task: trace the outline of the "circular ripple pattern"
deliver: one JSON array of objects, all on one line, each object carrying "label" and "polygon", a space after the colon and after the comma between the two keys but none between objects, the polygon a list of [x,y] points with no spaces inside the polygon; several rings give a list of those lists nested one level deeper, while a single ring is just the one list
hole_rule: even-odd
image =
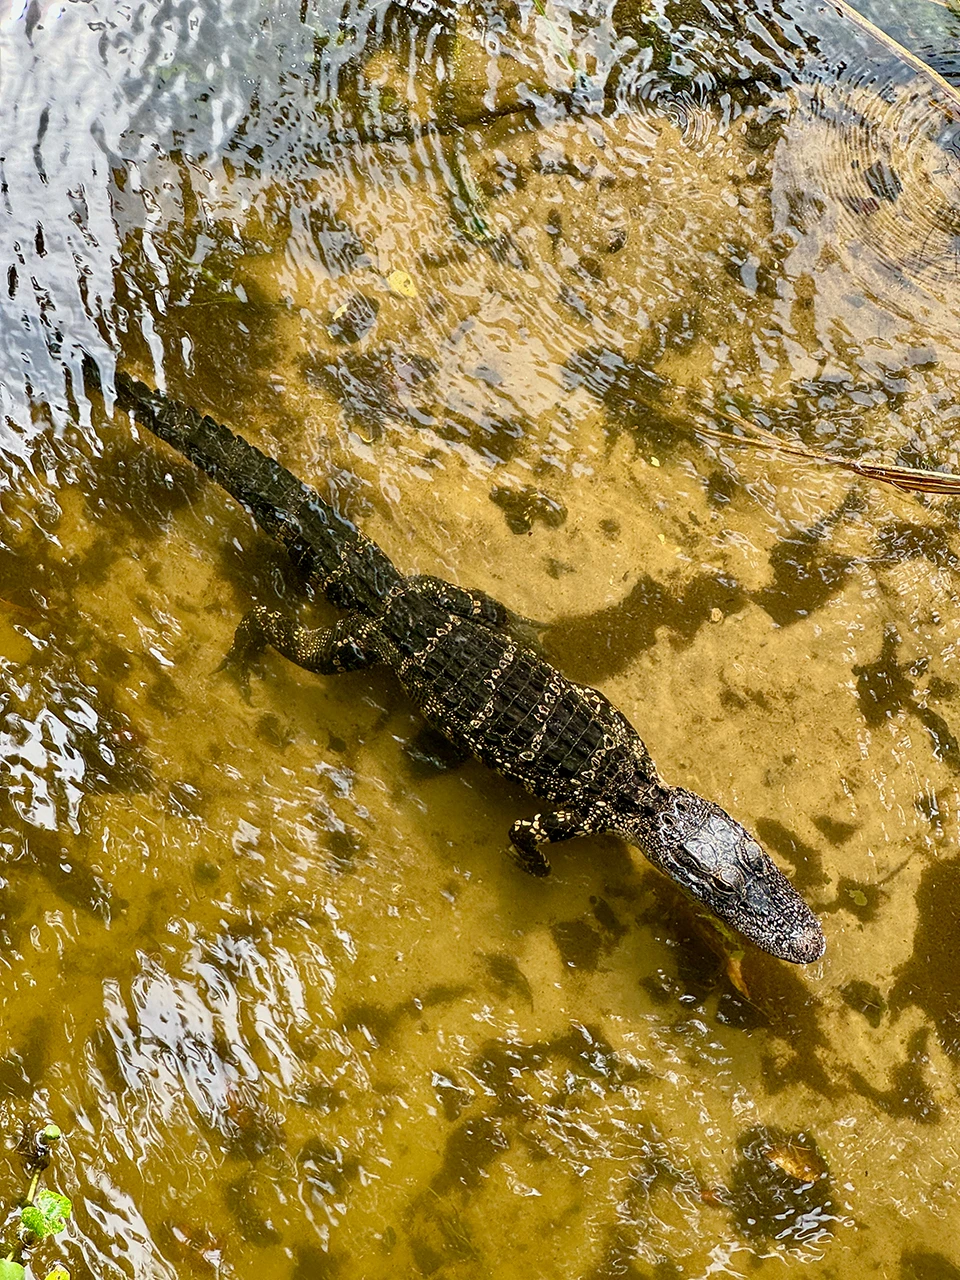
[{"label": "circular ripple pattern", "polygon": [[937,302],[957,314],[953,300],[960,271],[960,120],[949,103],[917,78],[895,84],[878,76],[875,83],[862,79],[799,87],[777,156],[776,179],[792,225],[803,234],[817,236],[826,252],[828,244],[872,302],[905,318],[915,318],[917,306]]}]

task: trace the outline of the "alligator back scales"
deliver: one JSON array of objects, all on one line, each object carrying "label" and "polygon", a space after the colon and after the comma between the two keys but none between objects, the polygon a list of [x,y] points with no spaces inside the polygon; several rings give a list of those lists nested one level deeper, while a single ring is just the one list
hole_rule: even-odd
[{"label": "alligator back scales", "polygon": [[[599,691],[569,680],[513,634],[511,613],[491,597],[427,576],[404,576],[381,549],[287,469],[224,426],[118,372],[115,382],[119,407],[196,464],[246,508],[264,530],[282,544],[303,573],[345,615],[334,628],[307,629],[292,614],[255,609],[240,624],[230,657],[242,667],[267,644],[308,670],[326,674],[383,662],[392,668],[421,713],[465,755],[469,753],[556,807],[512,826],[510,833],[519,864],[534,875],[550,872],[543,845],[583,834],[612,832],[639,846],[653,863],[705,904],[716,916],[774,955],[802,964],[821,956],[825,944],[818,920],[755,840],[720,807],[687,790],[665,785],[636,729]],[[84,368],[99,382],[99,373],[88,358]]]}]

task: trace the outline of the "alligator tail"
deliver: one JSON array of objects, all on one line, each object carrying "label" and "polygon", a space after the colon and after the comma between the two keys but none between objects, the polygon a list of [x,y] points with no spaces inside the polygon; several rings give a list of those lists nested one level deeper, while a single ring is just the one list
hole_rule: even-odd
[{"label": "alligator tail", "polygon": [[[338,608],[356,610],[372,616],[380,612],[384,597],[402,576],[379,546],[358,531],[311,487],[224,425],[150,388],[120,371],[115,372],[116,402],[126,413],[185,456],[246,508],[264,531],[281,543],[312,585],[318,587]],[[90,382],[100,387],[99,371],[91,358],[84,356],[84,370]]]}]

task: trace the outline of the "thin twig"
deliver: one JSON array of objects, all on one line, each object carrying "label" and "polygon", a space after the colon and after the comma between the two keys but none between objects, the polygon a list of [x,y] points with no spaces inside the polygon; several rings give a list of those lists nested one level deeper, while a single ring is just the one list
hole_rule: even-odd
[{"label": "thin twig", "polygon": [[906,48],[895,39],[855,9],[845,0],[829,0],[834,8],[852,23],[881,43],[922,78],[928,80],[950,103],[955,113],[960,114],[960,92],[919,56]]},{"label": "thin twig", "polygon": [[[769,433],[753,436],[739,435],[703,424],[698,424],[693,428],[696,432],[737,445],[755,446],[799,458],[813,464],[834,466],[864,477],[888,484],[906,492],[924,492],[943,496],[960,494],[960,475],[891,464],[874,464],[814,450],[798,444],[765,437]],[[723,411],[717,411],[717,417],[727,417]]]}]

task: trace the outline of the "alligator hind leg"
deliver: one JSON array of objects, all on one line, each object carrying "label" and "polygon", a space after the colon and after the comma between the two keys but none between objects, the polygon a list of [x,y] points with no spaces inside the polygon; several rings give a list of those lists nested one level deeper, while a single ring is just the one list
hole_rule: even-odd
[{"label": "alligator hind leg", "polygon": [[516,851],[515,858],[519,866],[530,874],[541,877],[550,874],[550,864],[540,846],[547,843],[558,843],[578,836],[595,833],[597,827],[592,817],[569,809],[559,809],[551,813],[538,814],[531,820],[519,820],[512,825],[509,834]]},{"label": "alligator hind leg", "polygon": [[379,661],[379,655],[369,642],[370,622],[355,615],[344,618],[333,627],[312,629],[303,626],[292,613],[271,612],[262,606],[250,611],[238,626],[232,647],[219,669],[233,668],[239,675],[242,687],[248,688],[247,672],[251,662],[269,645],[276,649],[281,655],[305,669],[318,674],[332,674],[355,670]]}]

